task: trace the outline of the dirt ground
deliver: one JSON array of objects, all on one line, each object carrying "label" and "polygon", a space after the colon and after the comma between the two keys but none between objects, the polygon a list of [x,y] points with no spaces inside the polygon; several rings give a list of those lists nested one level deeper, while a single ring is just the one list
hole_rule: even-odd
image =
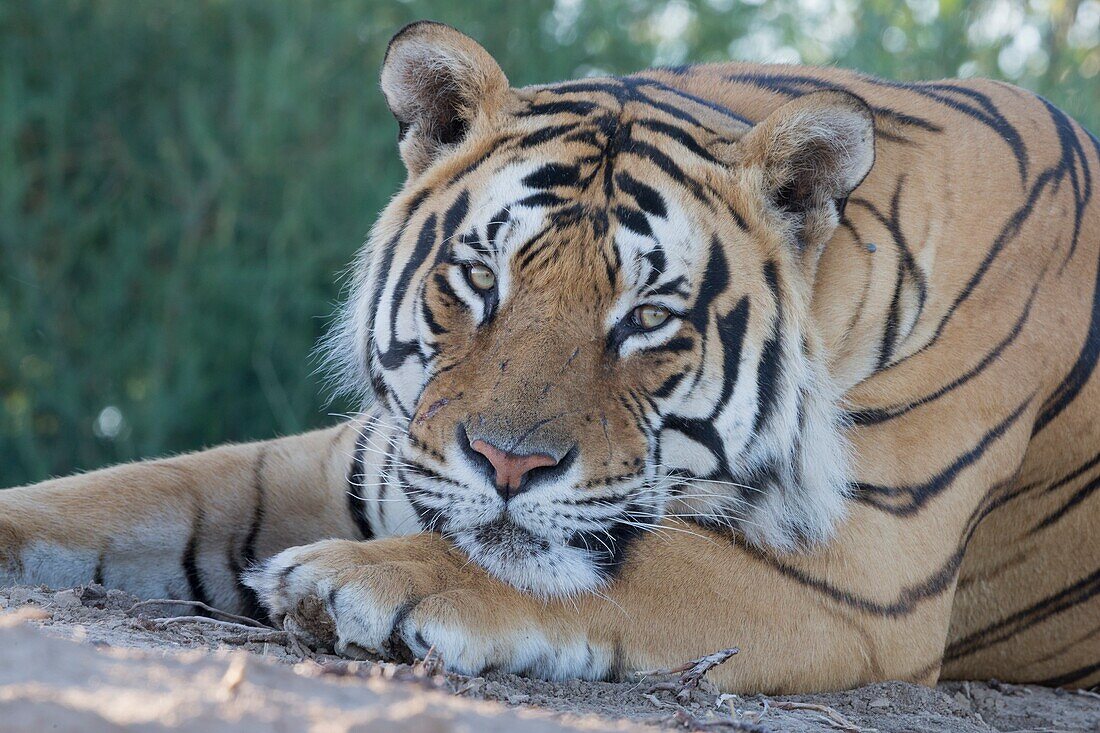
[{"label": "dirt ground", "polygon": [[896,682],[873,685],[846,693],[769,698],[763,696],[719,697],[706,681],[678,700],[675,691],[650,691],[657,682],[677,682],[674,676],[618,683],[551,683],[496,673],[474,679],[444,673],[431,661],[410,666],[367,661],[351,662],[305,649],[283,631],[218,623],[208,618],[179,618],[195,611],[176,605],[140,605],[130,595],[95,587],[55,592],[40,588],[0,589],[0,731],[308,731],[318,733],[365,731],[485,732],[586,730],[825,731],[927,731],[998,732],[1100,731],[1100,694],[990,683],[945,683],[934,689]]}]

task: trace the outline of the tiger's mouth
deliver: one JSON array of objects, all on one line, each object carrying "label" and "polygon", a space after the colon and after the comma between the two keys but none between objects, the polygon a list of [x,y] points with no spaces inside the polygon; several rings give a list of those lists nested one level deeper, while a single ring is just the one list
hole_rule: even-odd
[{"label": "tiger's mouth", "polygon": [[[652,527],[663,517],[667,496],[643,475],[624,477],[617,485],[594,491],[581,489],[575,481],[564,481],[504,501],[491,488],[445,478],[439,472],[424,470],[402,471],[403,489],[427,529],[440,532],[493,576],[517,588],[544,597],[561,597],[595,589],[608,582],[622,563],[631,540]],[[407,465],[414,465],[415,459],[405,458]]]},{"label": "tiger's mouth", "polygon": [[453,542],[493,576],[519,589],[545,597],[561,597],[595,589],[607,582],[607,576],[598,557],[585,546],[553,541],[545,536],[520,525],[505,511],[497,518],[482,525],[447,533]]}]

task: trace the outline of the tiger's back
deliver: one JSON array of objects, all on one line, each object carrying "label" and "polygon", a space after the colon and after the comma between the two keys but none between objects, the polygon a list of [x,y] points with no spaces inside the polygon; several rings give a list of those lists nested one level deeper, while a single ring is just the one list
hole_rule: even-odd
[{"label": "tiger's back", "polygon": [[[926,503],[946,500],[954,479],[963,472],[985,472],[988,485],[969,498],[977,508],[959,514],[960,527],[930,527],[927,551],[942,559],[935,574],[912,580],[909,597],[955,592],[943,672],[945,677],[1036,680],[1055,685],[1093,685],[1100,677],[1100,506],[1100,422],[1100,382],[1094,373],[1100,352],[1100,205],[1093,187],[1100,168],[1100,142],[1045,99],[1006,84],[983,80],[899,84],[844,71],[733,64],[651,73],[663,83],[714,100],[753,121],[787,99],[814,90],[840,87],[866,98],[876,114],[876,161],[871,173],[848,202],[840,229],[823,251],[815,294],[815,314],[827,332],[837,373],[845,376],[861,490],[856,501],[916,523]],[[929,444],[949,460],[930,463]],[[995,455],[994,445],[1008,445],[1006,458]]]}]

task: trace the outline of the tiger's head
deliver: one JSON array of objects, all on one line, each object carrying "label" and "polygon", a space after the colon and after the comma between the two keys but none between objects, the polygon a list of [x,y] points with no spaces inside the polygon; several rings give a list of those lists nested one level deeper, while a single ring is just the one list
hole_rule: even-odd
[{"label": "tiger's head", "polygon": [[809,309],[818,254],[837,226],[844,200],[870,170],[874,158],[873,121],[866,103],[844,92],[820,92],[800,97],[755,123],[647,74],[513,89],[494,59],[473,40],[445,25],[423,22],[406,27],[391,40],[381,72],[382,89],[399,126],[399,147],[409,178],[379,219],[358,262],[351,296],[330,346],[348,384],[367,385],[402,430],[386,459],[386,478],[404,491],[426,527],[442,532],[493,574],[518,587],[549,596],[596,588],[627,558],[630,540],[671,513],[739,533],[752,543],[787,550],[827,539],[843,511],[847,489],[847,459],[837,395]]}]

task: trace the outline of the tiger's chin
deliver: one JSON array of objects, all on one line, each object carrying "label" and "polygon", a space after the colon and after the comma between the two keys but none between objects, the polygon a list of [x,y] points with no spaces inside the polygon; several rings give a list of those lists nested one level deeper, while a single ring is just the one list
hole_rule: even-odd
[{"label": "tiger's chin", "polygon": [[453,543],[469,555],[472,560],[498,579],[514,587],[543,598],[566,597],[597,589],[606,582],[606,576],[600,572],[597,558],[587,549],[553,541],[519,525],[506,514],[479,526],[457,530],[449,534]]}]

